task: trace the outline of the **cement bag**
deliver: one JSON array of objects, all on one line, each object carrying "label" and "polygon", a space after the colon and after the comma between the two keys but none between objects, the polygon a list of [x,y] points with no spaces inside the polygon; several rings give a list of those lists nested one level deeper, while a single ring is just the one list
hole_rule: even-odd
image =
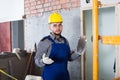
[{"label": "cement bag", "polygon": [[43,80],[41,76],[29,75],[28,74],[25,78],[25,80]]}]

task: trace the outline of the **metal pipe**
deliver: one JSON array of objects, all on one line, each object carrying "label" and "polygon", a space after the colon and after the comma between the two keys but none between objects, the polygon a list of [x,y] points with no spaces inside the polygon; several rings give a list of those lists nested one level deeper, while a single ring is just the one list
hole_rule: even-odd
[{"label": "metal pipe", "polygon": [[[85,54],[82,54],[80,60],[81,58],[81,80],[85,80],[85,74],[84,76],[85,70],[84,66],[85,62],[84,64],[84,58]],[[80,31],[82,36],[83,34],[84,36],[83,25],[84,27],[83,23],[84,15],[83,14],[83,10],[80,11],[81,17],[81,31]]]},{"label": "metal pipe", "polygon": [[98,80],[98,0],[92,0],[92,18],[93,32],[93,80]]},{"label": "metal pipe", "polygon": [[10,75],[1,69],[0,68],[0,73],[1,73],[9,77],[14,80],[18,80],[18,79]]}]

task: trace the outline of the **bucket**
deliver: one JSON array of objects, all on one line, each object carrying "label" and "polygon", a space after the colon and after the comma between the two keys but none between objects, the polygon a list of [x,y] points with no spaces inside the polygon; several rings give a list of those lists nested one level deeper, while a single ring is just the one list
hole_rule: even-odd
[{"label": "bucket", "polygon": [[25,80],[43,80],[41,76],[29,75],[28,74],[25,78]]}]

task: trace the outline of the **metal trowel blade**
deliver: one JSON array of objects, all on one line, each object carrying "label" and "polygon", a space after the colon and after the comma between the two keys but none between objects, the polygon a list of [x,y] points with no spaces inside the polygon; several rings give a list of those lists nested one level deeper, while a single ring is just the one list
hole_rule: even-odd
[{"label": "metal trowel blade", "polygon": [[81,36],[78,42],[77,48],[77,52],[81,53],[85,50],[86,46],[86,43],[87,41],[85,36]]}]

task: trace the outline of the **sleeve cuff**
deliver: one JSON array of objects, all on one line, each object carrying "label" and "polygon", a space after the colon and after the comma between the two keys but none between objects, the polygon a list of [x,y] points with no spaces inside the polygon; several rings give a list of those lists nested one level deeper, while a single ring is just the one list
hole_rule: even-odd
[{"label": "sleeve cuff", "polygon": [[42,58],[41,60],[36,59],[35,62],[37,66],[42,67],[46,65],[42,62]]}]

